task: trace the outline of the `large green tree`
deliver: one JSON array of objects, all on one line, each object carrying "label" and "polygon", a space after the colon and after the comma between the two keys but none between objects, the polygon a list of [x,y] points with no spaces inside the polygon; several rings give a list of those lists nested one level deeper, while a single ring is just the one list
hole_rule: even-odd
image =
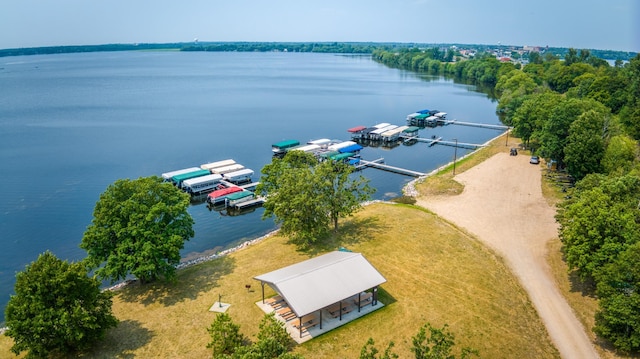
[{"label": "large green tree", "polygon": [[623,70],[626,77],[630,78],[628,90],[626,94],[626,101],[620,111],[620,118],[629,135],[636,140],[640,140],[640,54],[637,54]]},{"label": "large green tree", "polygon": [[543,125],[550,116],[553,109],[562,99],[562,96],[550,91],[543,91],[545,92],[532,94],[524,97],[522,103],[515,111],[511,119],[511,123],[514,127],[514,135],[522,139],[528,145],[530,141],[539,142],[538,138],[540,135]]},{"label": "large green tree", "polygon": [[588,99],[564,98],[552,109],[549,117],[545,121],[537,136],[541,145],[540,152],[546,158],[553,159],[564,165],[564,149],[567,143],[567,139],[569,135],[569,129],[572,123],[581,115],[589,110],[593,110],[599,115],[604,117],[608,115],[610,111],[603,105],[594,100]]},{"label": "large green tree", "polygon": [[338,220],[352,214],[361,207],[361,203],[369,199],[373,190],[362,176],[352,177],[353,168],[345,163],[328,160],[320,162],[311,154],[300,151],[291,151],[282,158],[276,158],[262,169],[262,176],[257,191],[268,197],[265,203],[264,218],[275,217],[277,222],[281,224],[282,232],[292,236],[292,239],[302,245],[308,245],[326,234],[332,226],[335,231],[338,227]]},{"label": "large green tree", "polygon": [[638,156],[638,142],[625,135],[619,135],[611,138],[603,156],[602,165],[605,172],[614,175],[621,175],[630,172],[637,162]]},{"label": "large green tree", "polygon": [[500,96],[497,108],[497,111],[504,114],[504,123],[511,125],[512,123],[512,118],[517,110],[527,98],[526,95],[532,94],[538,87],[534,80],[527,74],[518,70],[513,70],[505,75],[501,76],[495,88],[497,92]]},{"label": "large green tree", "polygon": [[184,242],[194,235],[192,218],[187,211],[189,204],[189,196],[170,184],[163,182],[161,178],[155,176],[139,178],[135,180],[124,179],[116,181],[102,194],[94,209],[93,220],[85,232],[80,246],[88,252],[87,262],[89,266],[96,269],[96,274],[101,278],[115,282],[131,274],[145,283],[161,277],[172,280],[175,276],[175,266],[180,262],[180,251],[184,246]]},{"label": "large green tree", "polygon": [[50,252],[46,252],[16,275],[15,293],[10,299],[5,310],[7,329],[6,335],[12,337],[14,341],[11,351],[17,354],[26,350],[29,358],[42,358],[51,355],[68,354],[86,349],[103,337],[106,330],[117,325],[117,320],[113,315],[111,309],[111,291],[100,291],[100,283],[94,278],[89,277],[85,266],[80,263],[71,263],[59,259]]},{"label": "large green tree", "polygon": [[629,174],[619,177],[608,178],[602,175],[591,175],[580,181],[570,200],[561,204],[556,218],[560,224],[560,237],[563,243],[567,262],[571,269],[576,269],[583,279],[596,279],[599,270],[608,264],[616,260],[617,256],[629,246],[640,240],[640,209],[638,209],[638,199],[640,195],[640,178],[634,174]]},{"label": "large green tree", "polygon": [[591,173],[598,173],[602,172],[601,160],[603,159],[605,151],[605,146],[608,135],[608,126],[610,121],[609,117],[604,117],[592,110],[581,115],[570,125],[567,143],[564,149],[565,162],[569,173],[575,178],[579,180]]},{"label": "large green tree", "polygon": [[640,352],[640,243],[635,243],[622,252],[615,261],[607,265],[599,273],[597,288],[600,309],[596,315],[596,325],[594,329],[596,333],[609,340],[618,348],[628,352]]}]

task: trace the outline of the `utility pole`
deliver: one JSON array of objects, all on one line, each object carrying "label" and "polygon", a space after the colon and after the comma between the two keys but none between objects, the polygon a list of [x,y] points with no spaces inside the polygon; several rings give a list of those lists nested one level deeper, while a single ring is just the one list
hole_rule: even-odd
[{"label": "utility pole", "polygon": [[457,157],[457,139],[458,138],[454,139],[455,143],[454,152],[453,172],[453,176],[455,176],[456,163]]}]

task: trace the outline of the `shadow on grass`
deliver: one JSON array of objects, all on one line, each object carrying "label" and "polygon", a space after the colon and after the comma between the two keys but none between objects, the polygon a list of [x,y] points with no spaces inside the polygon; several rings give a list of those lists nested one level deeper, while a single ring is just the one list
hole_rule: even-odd
[{"label": "shadow on grass", "polygon": [[119,291],[119,295],[124,301],[141,303],[146,306],[150,304],[159,302],[166,306],[170,306],[183,301],[196,299],[201,293],[206,292],[218,286],[218,280],[223,276],[231,273],[235,267],[235,260],[227,256],[223,256],[214,260],[202,263],[186,268],[182,269],[177,272],[177,278],[175,282],[157,282],[145,284],[141,284],[137,282]]},{"label": "shadow on grass", "polygon": [[101,342],[89,352],[80,354],[76,353],[71,357],[75,358],[116,358],[131,359],[137,356],[132,352],[146,345],[151,341],[153,334],[151,331],[141,326],[140,322],[133,320],[126,320],[119,323],[117,327],[110,330],[106,333],[105,339]]},{"label": "shadow on grass", "polygon": [[379,287],[378,290],[378,299],[387,306],[393,303],[397,302],[397,299],[394,297],[388,292],[383,288]]},{"label": "shadow on grass", "polygon": [[[596,286],[594,281],[588,279],[584,280],[580,278],[578,271],[574,269],[575,270],[570,270],[567,274],[570,285],[570,292],[578,292],[584,297],[596,298]],[[564,244],[562,250],[562,259],[566,264],[567,262],[566,254],[564,252]]]},{"label": "shadow on grass", "polygon": [[381,219],[375,217],[359,218],[353,217],[349,220],[341,222],[337,232],[331,231],[324,237],[319,239],[311,245],[306,247],[298,246],[298,250],[310,256],[314,256],[328,251],[337,250],[341,247],[347,247],[367,240],[373,237],[375,233],[382,230],[383,227]]}]

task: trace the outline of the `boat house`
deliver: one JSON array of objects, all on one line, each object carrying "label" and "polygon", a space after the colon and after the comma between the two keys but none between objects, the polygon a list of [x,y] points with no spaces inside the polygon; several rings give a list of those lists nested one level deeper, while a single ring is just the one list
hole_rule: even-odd
[{"label": "boat house", "polygon": [[[383,306],[378,300],[378,287],[387,281],[360,253],[341,251],[335,251],[255,277],[262,285],[262,301],[256,303],[265,311],[276,311],[278,319],[286,323],[294,339],[300,343],[303,337],[309,338],[323,332],[337,327]],[[265,285],[269,286],[278,294],[274,297],[265,299]]]}]

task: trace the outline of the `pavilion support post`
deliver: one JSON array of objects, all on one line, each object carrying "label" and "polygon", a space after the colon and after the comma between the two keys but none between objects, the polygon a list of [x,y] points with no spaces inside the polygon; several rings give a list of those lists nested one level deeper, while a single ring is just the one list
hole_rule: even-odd
[{"label": "pavilion support post", "polygon": [[302,317],[299,317],[299,335],[301,339],[302,337]]},{"label": "pavilion support post", "polygon": [[262,296],[262,303],[265,304],[265,294],[264,287],[265,283],[263,282],[261,282]]},{"label": "pavilion support post", "polygon": [[340,304],[339,309],[339,319],[341,322],[342,318],[342,301],[340,301],[339,304]]},{"label": "pavilion support post", "polygon": [[359,292],[358,295],[358,312],[361,312],[361,292]]},{"label": "pavilion support post", "polygon": [[378,288],[376,285],[373,289],[372,302],[372,306],[378,305],[377,304],[378,298],[377,293],[378,295]]},{"label": "pavilion support post", "polygon": [[319,312],[319,327],[321,331],[322,329],[322,321],[323,323],[322,316],[322,309],[320,309]]}]

